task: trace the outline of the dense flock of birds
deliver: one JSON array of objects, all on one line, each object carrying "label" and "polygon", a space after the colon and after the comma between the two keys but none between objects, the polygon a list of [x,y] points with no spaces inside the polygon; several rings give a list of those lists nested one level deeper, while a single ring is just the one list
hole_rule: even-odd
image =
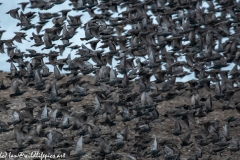
[{"label": "dense flock of birds", "polygon": [[[50,12],[53,6],[62,4],[66,0],[31,0],[27,2],[19,3],[19,8],[12,9],[6,13],[19,21],[16,25],[22,28],[12,39],[0,39],[0,52],[9,54],[10,72],[7,77],[11,82],[11,86],[0,80],[0,91],[11,89],[10,100],[0,99],[1,113],[7,114],[10,109],[7,105],[11,104],[11,99],[23,96],[30,89],[40,91],[41,95],[33,95],[24,99],[25,107],[12,111],[12,122],[0,121],[1,132],[9,132],[13,130],[17,144],[11,151],[15,154],[28,148],[37,143],[41,144],[40,151],[51,154],[66,153],[66,159],[77,159],[89,155],[88,159],[155,159],[177,160],[182,158],[182,149],[190,147],[191,152],[186,159],[193,160],[201,159],[204,155],[220,155],[224,151],[230,152],[234,155],[240,148],[238,140],[229,132],[229,128],[238,127],[237,118],[231,117],[223,123],[219,120],[209,121],[198,125],[196,121],[204,117],[218,109],[240,111],[240,105],[231,98],[239,89],[239,76],[240,52],[239,48],[240,36],[239,29],[240,15],[240,2],[235,0],[226,0],[204,1],[208,7],[203,7],[201,0],[69,0],[68,8],[55,13]],[[164,113],[156,106],[183,95],[189,91],[191,102],[176,106]],[[153,127],[159,132],[163,132],[162,123],[168,119],[174,124],[169,135],[175,137],[178,141],[165,137],[159,137],[157,132],[152,134]],[[72,45],[71,40],[80,29],[84,29],[85,35],[78,40],[91,45]],[[17,48],[17,44],[24,43],[24,41],[35,41],[34,45],[23,51]],[[185,82],[177,82],[176,79],[190,74],[192,71],[196,78]],[[82,24],[81,17],[83,12],[88,13],[91,17],[87,23]],[[93,98],[92,104],[82,105],[85,97],[91,94]],[[63,55],[65,48],[71,48],[71,52],[66,58],[60,59],[58,55]],[[30,48],[34,46],[50,52],[42,54]],[[81,79],[85,75],[93,75],[93,83]],[[33,9],[39,9],[39,12],[23,12],[26,7]],[[36,29],[29,38],[26,33],[31,27]],[[236,64],[231,70],[221,70],[230,64]],[[72,101],[78,105],[79,110],[73,110],[71,105]],[[30,22],[37,15],[40,21],[36,24]],[[80,14],[72,16],[67,13],[73,10]],[[52,28],[44,28],[44,24],[52,24]],[[52,65],[54,69],[53,73],[49,70],[48,65]],[[59,40],[63,41],[62,46],[54,43]],[[206,94],[200,95],[198,90],[205,90]],[[114,68],[112,63],[113,59],[118,62]],[[219,108],[213,107],[216,102],[220,104]],[[0,30],[0,37],[4,34],[5,30]],[[71,53],[75,53],[76,58],[71,58]],[[44,62],[42,58],[48,58],[48,62]],[[63,69],[67,74],[60,74]],[[212,145],[211,150],[205,148]],[[97,89],[91,90],[94,85]],[[98,43],[103,44],[98,47]]]}]

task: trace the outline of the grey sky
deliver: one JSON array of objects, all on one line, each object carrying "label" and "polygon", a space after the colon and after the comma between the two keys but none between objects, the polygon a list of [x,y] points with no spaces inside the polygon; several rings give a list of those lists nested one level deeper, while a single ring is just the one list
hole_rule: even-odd
[{"label": "grey sky", "polygon": [[[28,2],[25,0],[18,0],[14,1],[4,1],[2,5],[0,5],[0,15],[4,15],[0,17],[0,22],[1,30],[7,30],[5,31],[7,32],[3,33],[2,39],[10,39],[14,37],[15,36],[14,32],[19,32],[21,28],[17,26],[18,20],[14,19],[8,14],[5,13],[9,11],[9,10],[14,9],[21,6],[17,3],[24,2]],[[72,7],[68,5],[70,1],[67,1],[62,4],[53,6],[50,10],[28,9],[29,5],[26,7],[23,13],[26,13],[30,11],[35,12],[37,16],[30,22],[33,24],[37,24],[38,20],[39,22],[38,12],[44,13],[47,12],[57,12],[63,9],[67,8],[71,9]],[[22,44],[14,41],[14,43],[21,51],[25,51],[27,49],[34,49],[39,52],[42,53],[47,53],[51,50],[47,50],[40,51],[43,46],[37,47],[29,47],[35,43],[32,41],[29,42],[24,40]],[[83,29],[78,29],[77,31],[78,33],[69,41],[73,42],[73,45],[80,45],[86,42],[83,42],[79,39],[85,37]],[[9,71],[10,64],[6,62],[8,58],[7,54],[1,54],[0,64],[0,70],[7,71]],[[73,15],[84,14],[81,18],[82,22],[85,23],[90,19],[90,17],[87,12],[82,12],[70,11],[68,15]],[[26,31],[22,31],[20,32],[24,32],[28,35],[26,39],[31,40],[28,38],[32,36],[32,32],[36,33],[36,29],[33,28]],[[41,34],[43,34],[45,28],[51,28],[53,25],[51,21],[51,19],[43,28]],[[70,49],[66,48],[62,57],[62,58],[67,56],[70,52]],[[62,44],[61,40],[57,40],[59,41],[55,41],[52,43],[58,44]],[[72,52],[72,57],[74,57],[75,52]],[[52,48],[51,51],[56,49]],[[18,12],[20,13],[21,8]]]},{"label": "grey sky", "polygon": [[[6,1],[0,0],[0,3],[2,1],[3,5],[0,5],[0,16],[1,14],[0,21],[0,30],[5,30],[7,31],[3,34],[2,39],[10,39],[14,37],[15,36],[14,32],[18,32],[21,28],[17,26],[18,20],[14,19],[8,14],[5,13],[14,8],[21,7],[21,6],[17,4],[21,2],[26,2],[29,0],[16,0],[12,1],[4,0]],[[57,12],[63,9],[70,9],[73,7],[68,5],[71,3],[67,0],[62,4],[53,6],[50,10],[28,9],[29,5],[26,7],[23,13],[28,13],[26,12],[32,11],[36,12],[36,16],[32,21],[33,24],[37,24],[38,20],[39,22],[38,12],[44,13],[45,12]],[[17,47],[19,49],[27,53],[26,49],[34,49],[39,52],[42,53],[48,53],[50,50],[48,50],[40,51],[43,46],[37,47],[30,47],[35,42],[30,41],[30,42],[23,40],[22,44],[14,41],[14,43]],[[82,28],[78,28],[77,31],[78,33],[69,41],[74,43],[71,45],[79,45],[84,44],[87,42],[85,41],[81,41],[80,38],[86,37]],[[8,58],[7,54],[2,54],[0,53],[1,58],[0,59],[0,70],[7,71],[9,71],[10,65],[6,60],[8,59]],[[91,19],[91,18],[87,12],[83,12],[79,11],[77,12],[72,10],[67,14],[70,15],[77,15],[82,14],[81,20],[84,24]],[[73,59],[76,51],[71,52],[71,50],[67,48],[66,48],[64,52],[62,57],[60,56],[59,58],[67,57],[67,56],[70,52]],[[36,29],[30,29],[26,31],[21,31],[27,33],[27,41],[32,36],[32,32],[36,33]],[[194,78],[193,74],[190,75],[183,78],[182,79],[178,78],[177,81],[185,81]],[[42,32],[43,34],[45,28],[51,28],[53,25],[51,21],[51,20],[43,27]],[[62,44],[61,40],[60,40],[52,42],[55,44]],[[113,66],[114,68],[117,62],[113,59]],[[204,1],[203,5],[204,7],[208,7],[208,6]],[[234,65],[230,65],[227,69],[231,69]],[[49,66],[52,71],[52,66],[49,65]],[[124,29],[128,29],[131,27],[127,27]],[[102,44],[100,43],[99,42],[98,47]],[[180,59],[178,60],[185,60],[184,58]],[[112,15],[117,17],[117,14]],[[184,69],[188,72],[190,70]],[[167,48],[167,50],[171,49],[172,48]],[[121,12],[120,8],[118,12]],[[155,19],[154,17],[154,22],[156,23]],[[56,49],[53,48],[51,50],[54,50]],[[21,10],[20,8],[19,12],[19,14]],[[90,48],[89,44],[87,46]],[[56,51],[58,51],[58,49],[57,48]],[[94,64],[92,61],[90,62]]]}]

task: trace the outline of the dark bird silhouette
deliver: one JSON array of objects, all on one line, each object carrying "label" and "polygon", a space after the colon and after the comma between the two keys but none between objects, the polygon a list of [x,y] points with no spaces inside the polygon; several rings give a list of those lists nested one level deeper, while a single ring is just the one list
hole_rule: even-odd
[{"label": "dark bird silhouette", "polygon": [[19,8],[13,9],[11,10],[6,13],[6,14],[10,14],[11,17],[15,19],[20,19],[18,12],[18,10],[21,8],[17,7]]},{"label": "dark bird silhouette", "polygon": [[12,88],[13,94],[10,94],[10,97],[19,96],[26,92],[27,91],[21,91],[19,88],[20,83],[22,83],[24,82],[19,79],[14,79],[12,83]]},{"label": "dark bird silhouette", "polygon": [[53,48],[52,47],[56,44],[52,44],[52,40],[51,40],[49,35],[45,30],[44,38],[44,42],[45,46],[46,47],[42,48],[42,50],[47,49]]},{"label": "dark bird silhouette", "polygon": [[5,90],[9,88],[11,86],[9,85],[5,85],[2,79],[0,79],[0,90]]}]

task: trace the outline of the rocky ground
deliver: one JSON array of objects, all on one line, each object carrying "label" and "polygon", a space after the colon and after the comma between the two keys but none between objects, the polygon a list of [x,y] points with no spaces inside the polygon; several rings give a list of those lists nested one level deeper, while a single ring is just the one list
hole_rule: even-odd
[{"label": "rocky ground", "polygon": [[[137,119],[125,122],[123,122],[121,116],[117,114],[116,118],[117,124],[110,127],[100,124],[98,125],[101,129],[101,134],[114,136],[116,132],[122,129],[127,125],[129,126],[129,142],[125,142],[124,147],[115,152],[121,155],[125,155],[129,154],[134,155],[137,159],[164,159],[165,154],[164,149],[160,144],[169,141],[177,146],[177,147],[180,152],[180,159],[183,160],[187,159],[193,155],[196,150],[193,143],[186,146],[181,146],[180,136],[173,136],[174,123],[168,118],[166,118],[166,113],[174,108],[184,104],[191,105],[191,96],[189,90],[186,89],[177,94],[181,95],[169,100],[159,102],[156,108],[159,113],[159,117],[162,121],[161,125],[152,124],[150,125],[151,129],[148,133],[141,135],[132,128],[135,128]],[[214,111],[201,118],[195,117],[195,123],[190,121],[191,136],[190,141],[194,143],[194,137],[200,130],[204,128],[203,124],[210,121],[219,121],[219,126],[222,127],[227,124],[229,131],[229,137],[234,136],[238,142],[240,142],[239,127],[240,123],[239,114],[235,108],[223,110],[223,103],[213,99],[213,107]],[[12,103],[6,106],[9,107],[6,113],[0,111],[0,120],[2,121],[11,123],[13,110],[19,110],[25,106],[24,99],[28,97],[36,97],[42,94],[42,91],[37,91],[27,87],[27,92],[20,96],[11,98],[8,96],[12,92],[11,87],[6,90],[0,90],[0,100],[6,100]],[[217,151],[216,144],[211,143],[206,146],[201,146],[203,156],[199,160],[210,159],[216,160],[221,159],[225,159],[238,160],[240,156],[240,151],[231,153],[228,148],[228,146],[223,147],[222,151]],[[18,147],[13,130],[14,126],[10,124],[10,131],[0,133],[0,152],[11,152],[13,149]],[[89,88],[89,94],[80,102],[70,102],[67,106],[74,106],[70,109],[75,112],[79,112],[83,111],[83,106],[89,105],[93,105],[93,97],[92,92],[98,89],[96,86],[91,85]],[[88,144],[82,144],[86,154],[81,158],[86,159],[96,159],[92,154],[98,147],[97,142],[91,142]],[[160,147],[159,148],[159,152],[160,156],[156,158],[152,158],[151,156],[143,156],[146,158],[141,158],[141,155],[146,155],[150,152],[150,148],[153,142],[155,136]],[[75,131],[63,130],[59,128],[48,128],[45,129],[45,133],[51,129],[61,132],[66,137],[73,137],[74,143],[75,145],[79,137]],[[40,151],[40,147],[44,145],[44,141],[36,137],[36,143],[30,145],[22,151],[28,153],[34,151]],[[139,150],[132,151],[134,143],[147,138],[149,138],[145,148],[143,151]],[[3,79],[4,84],[11,85],[11,82],[5,77],[8,73],[0,72],[0,79]],[[234,94],[233,99],[236,103],[240,102],[239,95],[240,97],[240,91],[238,91]],[[199,92],[200,97],[207,97],[208,93],[203,87]],[[81,79],[92,83],[93,78],[88,76]],[[237,120],[230,122],[226,120],[234,116]],[[57,82],[57,86],[66,80],[65,78]],[[34,110],[34,116],[37,116],[37,110]],[[109,140],[108,144],[113,144],[113,140]],[[135,89],[139,88],[135,83]],[[72,150],[70,154],[74,154],[74,150]],[[24,87],[20,88],[24,90]],[[55,152],[59,154],[59,151]],[[227,141],[230,143],[231,140]]]}]

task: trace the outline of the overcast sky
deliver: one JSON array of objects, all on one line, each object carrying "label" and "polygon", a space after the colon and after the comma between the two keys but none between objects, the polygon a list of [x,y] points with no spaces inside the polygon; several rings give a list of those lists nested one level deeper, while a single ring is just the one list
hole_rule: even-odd
[{"label": "overcast sky", "polygon": [[[7,0],[2,2],[3,3],[0,7],[0,16],[1,14],[0,21],[0,30],[7,30],[5,31],[7,32],[3,33],[2,39],[5,40],[13,38],[15,36],[14,32],[19,32],[21,28],[17,26],[18,20],[14,19],[8,14],[5,13],[14,8],[21,7],[18,3],[23,2],[28,2],[25,0],[18,0],[10,1]],[[36,25],[39,20],[38,12],[44,13],[45,12],[57,12],[63,9],[70,9],[73,7],[68,5],[71,3],[67,0],[62,4],[53,6],[50,10],[48,10],[30,9],[28,4],[27,6],[23,12],[24,13],[26,13],[30,11],[35,12],[37,16],[33,19],[31,23]],[[49,50],[45,50],[41,51],[42,46],[38,47],[29,47],[35,43],[33,41],[25,41],[24,39],[22,44],[15,41],[14,42],[15,46],[22,51],[29,53],[25,50],[27,49],[34,49],[39,52],[42,53],[49,53],[50,50],[55,50],[54,48],[53,48]],[[87,41],[82,41],[79,39],[85,37],[85,35],[83,29],[79,28],[77,30],[78,33],[69,41],[74,43],[71,45],[79,45],[87,43],[85,42]],[[7,71],[11,70],[10,69],[10,64],[6,61],[8,58],[7,54],[2,54],[0,53],[1,58],[0,59],[0,70]],[[79,11],[77,12],[72,10],[67,14],[72,16],[82,14],[81,20],[84,24],[91,19],[91,18],[87,12],[82,13],[84,12]],[[66,57],[70,53],[72,58],[74,58],[75,51],[71,52],[71,50],[67,48],[66,48],[64,52],[62,57],[58,57],[61,58]],[[26,31],[22,31],[20,32],[25,32],[28,36],[27,35],[27,40],[32,36],[32,32],[36,33],[36,29],[30,29]],[[51,28],[53,25],[51,21],[51,19],[43,28],[41,34],[43,34],[45,28]],[[194,78],[194,74],[190,74],[192,75],[187,76],[182,79],[178,79],[178,81],[185,81]],[[61,40],[60,40],[52,42],[55,44],[62,44]],[[113,67],[115,66],[117,62],[113,60]],[[203,5],[205,7],[209,6],[204,2]],[[49,66],[52,71],[52,66],[49,65]],[[113,14],[113,16],[117,16],[117,14]],[[100,43],[97,45],[99,46],[102,44]],[[231,66],[227,68],[232,68],[232,64]],[[181,60],[186,60],[184,59],[178,59]],[[21,10],[20,8],[19,12],[19,14]],[[57,52],[59,50],[57,49],[56,49]],[[154,18],[154,22],[156,22],[155,20]],[[186,69],[186,71],[190,71],[188,70]],[[120,9],[119,12],[121,12]],[[46,58],[45,61],[47,61]],[[91,63],[93,63],[92,60]]]},{"label": "overcast sky", "polygon": [[[15,0],[13,4],[13,1],[4,1],[2,5],[0,5],[0,15],[4,15],[0,17],[0,30],[7,30],[5,31],[7,32],[3,33],[2,39],[10,39],[14,37],[15,36],[14,32],[19,32],[21,28],[15,25],[20,21],[14,19],[8,14],[6,14],[9,10],[14,9],[18,7],[22,7],[17,3],[24,2],[28,2],[25,0]],[[23,40],[22,44],[15,41],[14,42],[15,46],[21,50],[27,53],[26,49],[33,49],[41,53],[49,53],[50,50],[55,50],[54,48],[54,47],[48,50],[45,50],[41,51],[41,48],[45,47],[44,46],[36,47],[29,47],[35,43],[32,40],[31,42],[29,37],[32,37],[32,32],[36,33],[36,29],[33,29],[33,28],[26,31],[22,31],[20,32],[24,32],[28,35],[26,39],[30,41],[30,42]],[[57,12],[61,10],[66,8],[71,9],[72,7],[68,4],[71,3],[67,0],[63,4],[54,6],[49,10],[30,9],[28,4],[27,6],[23,12],[24,13],[31,12],[29,11],[36,12],[36,16],[31,22],[32,24],[36,24],[39,20],[38,12],[42,13],[49,12]],[[79,39],[85,37],[84,30],[79,28],[77,31],[78,32],[70,41],[74,43],[71,45],[80,45],[86,42],[83,42]],[[9,71],[10,65],[7,61],[6,63],[6,61],[8,58],[7,54],[0,54],[1,56],[0,61],[1,65],[0,66],[0,70],[7,71]],[[70,15],[77,15],[82,14],[81,20],[83,24],[89,21],[90,17],[87,12],[81,12],[71,11],[67,14]],[[44,29],[53,27],[53,22],[52,24],[51,19],[43,28],[40,34],[44,34]],[[68,48],[66,48],[62,57],[58,57],[60,58],[67,57],[67,55],[72,51]],[[55,44],[62,44],[61,40],[60,40],[52,42]],[[72,57],[74,57],[75,52],[76,51],[72,52]],[[20,8],[19,13],[19,15],[21,10]],[[56,49],[57,52],[59,50],[57,49]]]}]

